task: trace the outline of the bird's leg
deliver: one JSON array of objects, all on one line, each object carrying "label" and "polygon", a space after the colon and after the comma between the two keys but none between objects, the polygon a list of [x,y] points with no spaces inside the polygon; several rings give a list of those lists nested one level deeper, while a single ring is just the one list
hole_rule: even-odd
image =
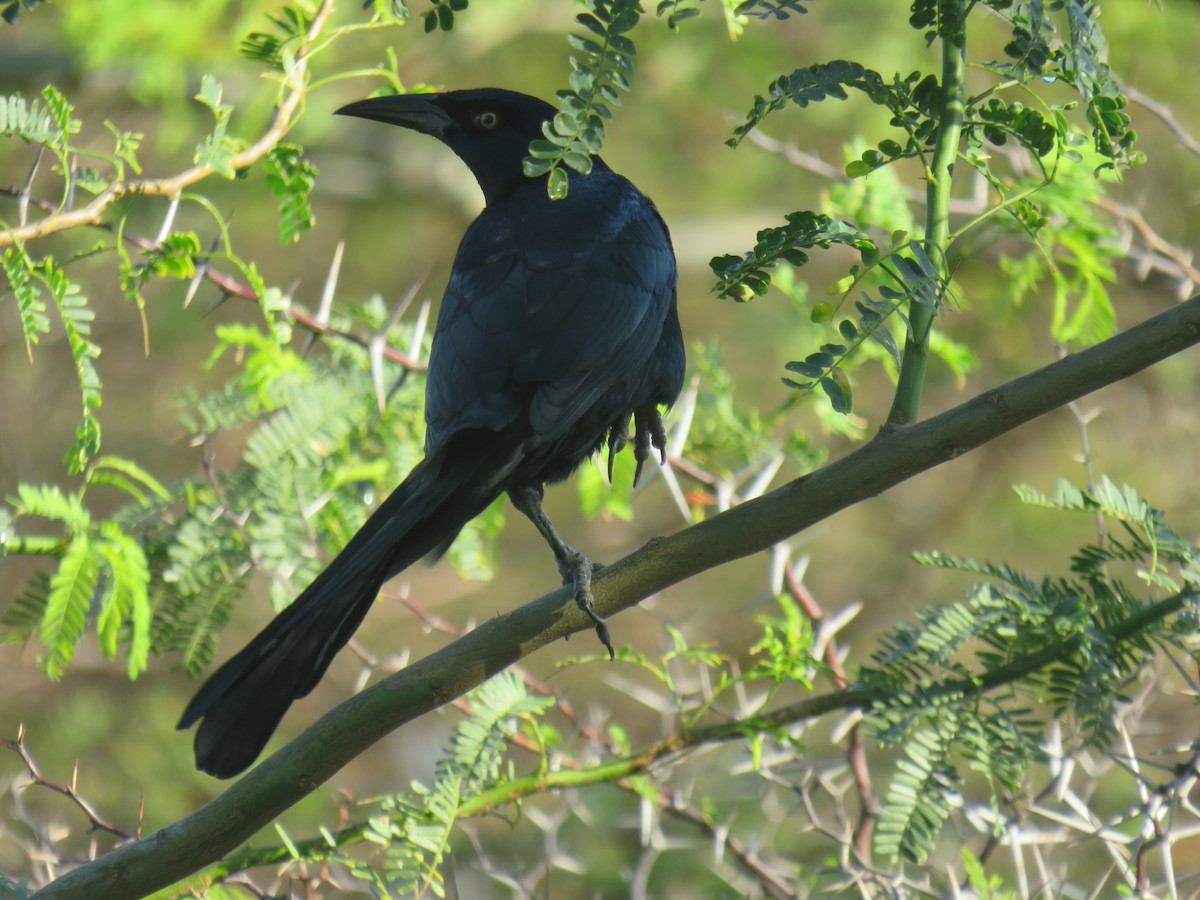
[{"label": "bird's leg", "polygon": [[659,450],[660,464],[666,464],[666,439],[665,430],[657,407],[651,407],[646,409],[636,410],[634,414],[635,433],[634,440],[634,453],[636,461],[634,480],[634,487],[638,483],[644,462],[649,457],[651,448]]},{"label": "bird's leg", "polygon": [[564,584],[572,587],[576,603],[595,623],[597,636],[609,653],[610,658],[616,658],[606,620],[595,608],[590,586],[592,573],[600,567],[565,542],[556,531],[542,507],[543,490],[540,485],[515,488],[509,491],[509,497],[514,506],[531,521],[552,549]]}]

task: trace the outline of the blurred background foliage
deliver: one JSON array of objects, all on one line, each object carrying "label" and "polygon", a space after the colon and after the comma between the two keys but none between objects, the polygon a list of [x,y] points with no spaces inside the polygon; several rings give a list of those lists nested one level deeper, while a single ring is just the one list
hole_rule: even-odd
[{"label": "blurred background foliage", "polygon": [[[835,416],[820,395],[800,403],[780,379],[815,346],[811,309],[857,257],[848,247],[816,252],[802,271],[777,270],[773,290],[745,305],[716,297],[709,259],[751,248],[757,231],[805,208],[911,231],[914,212],[903,192],[922,189],[919,170],[902,166],[848,182],[840,172],[889,131],[886,114],[860,97],[779,112],[735,152],[724,143],[774,77],[802,66],[848,56],[887,74],[935,66],[903,3],[864,0],[853,4],[811,3],[803,15],[739,22],[717,1],[675,30],[649,14],[637,30],[638,70],[605,141],[604,157],[654,198],[671,228],[681,265],[680,312],[703,409],[689,437],[694,454],[722,478],[746,465],[782,481],[850,448],[885,422],[893,388],[885,365],[856,369],[853,416]],[[258,166],[235,179],[207,178],[199,190],[211,205],[182,203],[171,227],[210,245],[226,219],[230,247],[276,297],[317,313],[336,257],[341,261],[330,327],[365,335],[385,324],[403,296],[413,298],[388,344],[422,353],[421,303],[439,296],[459,237],[481,202],[462,165],[434,141],[331,117],[336,107],[381,88],[504,86],[549,98],[567,83],[575,2],[527,0],[459,9],[452,30],[426,29],[417,3],[410,23],[350,33],[320,57],[290,141],[318,173],[296,242],[281,239],[277,190]],[[1049,492],[1059,475],[1081,484],[1081,420],[1092,466],[1137,486],[1186,539],[1200,531],[1196,359],[1186,354],[974,452],[800,535],[778,560],[805,557],[804,586],[827,610],[864,609],[838,636],[862,663],[881,632],[933,599],[950,600],[972,579],[912,564],[912,552],[933,550],[1003,560],[1032,572],[1060,573],[1080,540],[1078,522],[1018,505],[1009,486],[1020,481]],[[70,277],[87,287],[102,390],[103,453],[139,464],[126,478],[139,485],[153,513],[155,488],[245,478],[250,418],[310,404],[375,403],[368,348],[325,336],[331,366],[351,359],[363,378],[322,400],[285,376],[306,344],[301,326],[289,351],[264,338],[264,316],[278,324],[284,317],[206,282],[191,292],[193,270],[164,258],[135,303],[118,282],[113,253],[86,253],[94,235],[63,234],[41,239],[37,250],[71,258]],[[52,83],[75,105],[78,147],[111,153],[115,129],[141,135],[138,157],[148,178],[184,171],[228,104],[228,135],[252,141],[265,129],[277,95],[262,66],[238,53],[248,32],[273,32],[274,1],[92,2],[12,6],[16,24],[0,28],[0,86],[31,100]],[[37,639],[0,645],[0,735],[12,737],[23,722],[38,765],[63,780],[79,759],[78,789],[106,816],[132,830],[144,800],[143,832],[169,823],[220,789],[192,770],[190,740],[172,727],[194,684],[182,670],[232,652],[314,573],[318,560],[264,559],[229,580],[246,592],[213,619],[229,626],[200,652],[165,641],[138,680],[91,635],[52,683]],[[1102,185],[1113,214],[1093,222],[1097,182],[1084,172],[1055,195],[1055,219],[1093,260],[1062,272],[1105,282],[1067,285],[1073,298],[1106,291],[1120,329],[1195,291],[1187,270],[1200,233],[1200,159],[1185,135],[1200,132],[1200,105],[1189,74],[1200,27],[1197,4],[1171,0],[1160,5],[1113,3],[1103,9],[1109,66],[1146,101],[1129,107],[1149,164]],[[500,529],[507,510],[497,506],[467,536],[450,564],[406,573],[317,690],[286,718],[279,738],[294,734],[365,679],[444,643],[437,622],[463,627],[553,587],[553,569],[531,528]],[[1063,336],[1085,342],[1100,330],[1065,336],[1060,296],[1012,235],[995,234],[953,273],[955,305],[939,323],[943,344],[926,383],[925,415],[1056,358]],[[20,484],[82,487],[63,467],[79,421],[79,387],[60,328],[27,354],[13,304],[0,301],[0,493],[11,498]],[[688,581],[614,620],[614,638],[655,659],[681,637],[746,664],[779,585],[764,559],[749,559]],[[589,843],[586,819],[531,804],[528,823],[475,823],[470,840],[487,843],[495,871],[556,866],[554,896],[620,895],[633,880],[646,843],[635,826]],[[653,536],[685,525],[664,479],[655,478],[633,499],[586,470],[549,494],[549,510],[566,534],[597,559],[614,559]],[[639,672],[557,662],[592,649],[577,641],[534,656],[525,670],[571,699],[580,723],[618,725],[635,747],[659,736],[672,720]],[[343,813],[347,798],[428,780],[459,715],[448,709],[395,733],[338,776],[338,793],[323,789],[282,818],[289,833],[306,836]],[[420,381],[405,379],[369,428],[329,416],[329,442],[350,442],[361,458],[342,472],[369,503],[379,486],[398,481],[418,453]],[[56,823],[75,850],[87,844],[77,812],[48,791],[5,796],[12,820]],[[726,883],[666,849],[644,884],[652,896],[693,896]],[[27,142],[0,140],[0,179],[8,223],[37,153]],[[128,494],[95,477],[86,485],[89,514],[135,527]],[[18,555],[0,558],[0,609],[10,609],[45,563]],[[119,200],[129,233],[159,235],[167,199]],[[637,798],[601,787],[588,797],[589,815],[608,822],[637,819]],[[1000,58],[1009,32],[983,14],[970,34],[972,58]],[[1158,722],[1163,746],[1194,738],[1195,707],[1184,699],[1179,720]],[[0,851],[0,867],[16,876],[41,876],[11,847]],[[688,496],[693,517],[722,500],[697,483]],[[253,491],[269,491],[271,448],[261,447]],[[350,3],[337,9],[335,23],[366,22],[369,13]],[[33,179],[34,194],[56,190],[48,159]],[[1115,809],[1129,800],[1114,780],[1099,805]],[[216,259],[213,266],[246,283],[247,270]],[[25,773],[15,756],[0,762],[9,780]],[[344,539],[363,510],[341,509]],[[748,812],[714,786],[712,803]],[[240,400],[219,401],[229,382],[241,385]],[[805,741],[828,740],[830,726],[819,726]],[[990,84],[983,72],[968,73],[969,86]],[[614,873],[598,886],[581,873]],[[390,387],[405,366],[386,369]]]}]

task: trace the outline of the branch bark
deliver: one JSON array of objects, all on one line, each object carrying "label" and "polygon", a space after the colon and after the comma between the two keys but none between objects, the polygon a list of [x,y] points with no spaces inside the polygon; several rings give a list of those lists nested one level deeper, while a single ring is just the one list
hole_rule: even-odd
[{"label": "branch bark", "polygon": [[[610,616],[688,577],[764,549],[852,505],[979,446],[1039,416],[1200,343],[1200,295],[1154,317],[1105,342],[1002,385],[921,423],[886,428],[868,444],[815,472],[674,535],[655,540],[594,576],[593,589],[598,610]],[[593,627],[564,588],[485,623],[448,646],[346,700],[208,804],[166,827],[66,874],[34,895],[39,898],[138,898],[169,885],[221,858],[333,775],[366,748],[400,726],[452,700],[547,643]],[[841,694],[834,708],[845,708],[846,696]]]}]

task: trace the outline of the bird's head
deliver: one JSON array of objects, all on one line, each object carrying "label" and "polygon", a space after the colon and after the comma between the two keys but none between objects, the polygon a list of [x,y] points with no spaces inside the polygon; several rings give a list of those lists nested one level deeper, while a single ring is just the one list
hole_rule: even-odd
[{"label": "bird's head", "polygon": [[488,205],[529,180],[523,173],[522,162],[532,141],[543,137],[542,126],[557,114],[553,106],[537,98],[508,90],[489,88],[436,93],[381,96],[352,103],[339,109],[336,113],[397,125],[434,136],[455,152],[469,167],[479,183]]}]

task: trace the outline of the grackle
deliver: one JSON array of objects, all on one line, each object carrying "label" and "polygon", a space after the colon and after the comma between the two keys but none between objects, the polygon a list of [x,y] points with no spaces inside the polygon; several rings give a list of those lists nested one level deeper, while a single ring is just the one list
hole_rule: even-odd
[{"label": "grackle", "polygon": [[425,556],[436,558],[448,548],[462,527],[504,492],[552,547],[562,577],[612,653],[607,627],[593,606],[589,584],[594,565],[560,538],[542,509],[543,486],[566,479],[580,463],[608,445],[610,478],[613,455],[631,441],[638,468],[655,449],[665,459],[665,438],[659,410],[678,398],[686,362],[676,308],[676,262],[666,225],[650,200],[597,156],[588,174],[572,174],[566,198],[550,200],[546,176],[526,177],[521,162],[556,110],[539,99],[505,90],[483,89],[372,98],[345,106],[338,113],[406,127],[436,137],[462,158],[482,188],[486,207],[465,232],[454,261],[435,329],[427,379],[425,457],[371,516],[327,568],[241,651],[217,670],[190,701],[177,726],[182,730],[201,720],[194,743],[197,767],[218,777],[231,777],[248,767],[260,753],[293,700],[308,694],[361,623],[383,583]]}]

